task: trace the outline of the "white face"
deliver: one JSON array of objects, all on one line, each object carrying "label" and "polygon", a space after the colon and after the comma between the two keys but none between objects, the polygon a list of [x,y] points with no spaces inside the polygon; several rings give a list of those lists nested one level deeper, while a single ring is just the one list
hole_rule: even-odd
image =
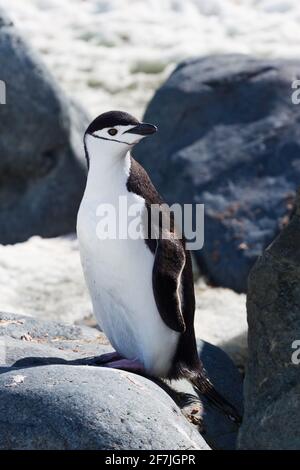
[{"label": "white face", "polygon": [[94,132],[90,135],[93,137],[100,140],[110,142],[117,144],[121,146],[121,145],[128,150],[143,139],[146,135],[137,134],[127,132],[136,127],[135,125],[115,125],[117,126],[102,129]]},{"label": "white face", "polygon": [[117,158],[122,158],[131,150],[133,146],[142,140],[143,138],[156,132],[157,130],[156,126],[150,124],[137,122],[136,124],[122,125],[117,125],[85,133],[85,143],[88,153],[90,162],[94,160],[95,161],[102,160],[104,166],[106,159],[108,164],[112,157]]}]

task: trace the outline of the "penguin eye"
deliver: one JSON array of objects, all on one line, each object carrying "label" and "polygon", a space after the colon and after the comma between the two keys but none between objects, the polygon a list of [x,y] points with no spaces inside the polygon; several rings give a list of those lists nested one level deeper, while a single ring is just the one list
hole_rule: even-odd
[{"label": "penguin eye", "polygon": [[109,129],[108,132],[108,133],[112,136],[116,135],[118,131],[116,130],[118,129],[111,128],[113,129]]}]

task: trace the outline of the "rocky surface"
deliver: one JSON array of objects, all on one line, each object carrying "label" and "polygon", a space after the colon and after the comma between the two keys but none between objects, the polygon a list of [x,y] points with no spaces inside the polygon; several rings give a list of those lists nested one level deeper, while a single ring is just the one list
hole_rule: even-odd
[{"label": "rocky surface", "polygon": [[[48,239],[33,237],[26,242],[14,245],[0,246],[0,310],[22,314],[28,314],[41,318],[74,323],[79,322],[96,326],[95,320],[92,314],[91,303],[84,282],[76,237],[72,235]],[[196,298],[196,308],[195,325],[197,337],[221,347],[239,366],[244,364],[247,352],[246,333],[247,329],[245,299],[245,295],[236,293],[228,289],[208,287],[202,280],[198,280],[195,286]]]},{"label": "rocky surface", "polygon": [[154,137],[141,143],[134,152],[136,157],[148,171],[154,183],[169,203],[205,203],[205,248],[196,253],[201,268],[216,285],[232,288],[239,292],[246,290],[248,272],[259,254],[274,238],[286,223],[294,202],[295,190],[300,178],[299,152],[300,144],[300,107],[293,104],[291,81],[300,74],[300,63],[284,60],[261,60],[242,55],[208,56],[183,62],[157,92],[147,108],[144,120],[158,125],[159,131]]},{"label": "rocky surface", "polygon": [[239,447],[243,449],[299,449],[300,438],[299,423],[300,393],[299,363],[300,333],[300,195],[299,192],[296,212],[289,224],[257,261],[249,277],[249,290],[247,302],[249,331],[249,361],[246,375],[245,388],[245,415],[239,438]]},{"label": "rocky surface", "polygon": [[171,449],[182,450],[209,449],[205,442],[193,427],[185,420],[180,411],[168,396],[150,381],[141,377],[134,377],[130,374],[103,368],[79,366],[73,367],[62,365],[48,365],[50,366],[32,367],[16,371],[11,369],[0,374],[1,399],[0,414],[5,414],[4,424],[0,431],[0,448],[21,449],[128,449]]},{"label": "rocky surface", "polygon": [[0,105],[0,121],[1,131],[0,152],[1,156],[0,169],[0,243],[13,243],[25,240],[36,233],[42,236],[56,236],[74,230],[77,210],[85,184],[85,166],[82,137],[87,124],[87,118],[84,112],[64,95],[38,57],[21,37],[9,19],[0,11],[0,38],[1,78],[6,84],[6,105]]},{"label": "rocky surface", "polygon": [[[202,399],[202,403],[194,399],[191,404],[189,393],[193,393],[186,381],[168,384],[160,382],[155,383],[146,378],[122,371],[116,371],[93,366],[92,357],[110,351],[111,347],[103,334],[94,328],[68,325],[62,323],[41,321],[31,317],[1,313],[0,318],[0,390],[1,397],[0,420],[4,425],[0,429],[0,448],[24,449],[33,448],[78,449],[82,448],[115,449],[187,449],[234,448],[238,428]],[[223,351],[203,341],[199,346],[199,353],[208,372],[219,391],[242,412],[242,386],[241,377],[233,364]],[[202,419],[201,428],[197,427]],[[199,434],[200,429],[204,437]]]}]

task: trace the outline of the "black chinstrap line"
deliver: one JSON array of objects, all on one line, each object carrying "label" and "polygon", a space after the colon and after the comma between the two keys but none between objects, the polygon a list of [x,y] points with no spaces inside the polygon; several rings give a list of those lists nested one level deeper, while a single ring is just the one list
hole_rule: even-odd
[{"label": "black chinstrap line", "polygon": [[121,143],[125,144],[129,146],[130,146],[134,145],[123,141],[120,141],[116,139],[111,139],[95,135],[96,134],[89,134],[96,138],[100,139],[114,142]]}]

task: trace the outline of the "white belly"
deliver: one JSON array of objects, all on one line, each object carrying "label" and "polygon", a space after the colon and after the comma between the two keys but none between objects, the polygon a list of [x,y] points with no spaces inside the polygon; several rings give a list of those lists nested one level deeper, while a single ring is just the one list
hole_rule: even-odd
[{"label": "white belly", "polygon": [[[94,313],[101,328],[105,333],[113,346],[121,355],[129,359],[137,359],[142,362],[148,373],[161,377],[167,375],[178,344],[179,334],[168,327],[162,320],[155,302],[152,286],[152,273],[154,257],[146,245],[144,239],[132,240],[112,239],[100,240],[96,234],[96,226],[100,219],[96,217],[96,204],[83,200],[78,216],[77,227],[81,258],[84,273],[93,304]],[[128,205],[139,201],[144,205],[143,200],[132,194],[128,200]]]}]

